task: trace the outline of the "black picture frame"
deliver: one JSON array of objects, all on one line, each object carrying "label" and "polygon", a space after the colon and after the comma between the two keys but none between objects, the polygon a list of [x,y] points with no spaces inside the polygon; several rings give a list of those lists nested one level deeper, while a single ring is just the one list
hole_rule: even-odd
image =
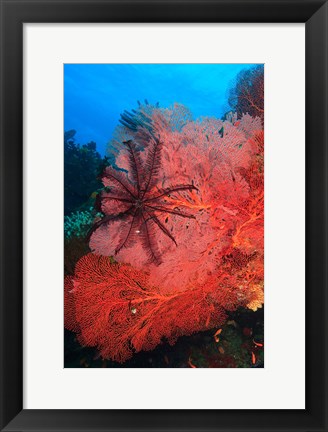
[{"label": "black picture frame", "polygon": [[[0,362],[1,408],[0,426],[3,431],[171,431],[256,431],[328,431],[327,410],[327,355],[328,349],[327,314],[327,145],[328,5],[326,0],[180,0],[173,2],[164,1],[56,0],[0,0],[1,8],[1,248],[1,332],[0,336],[1,350]],[[29,410],[23,409],[23,138],[23,55],[23,23],[71,23],[150,22],[211,23],[215,22],[246,23],[306,23],[306,332],[306,409],[302,410]],[[280,389],[284,392],[284,382]]]}]

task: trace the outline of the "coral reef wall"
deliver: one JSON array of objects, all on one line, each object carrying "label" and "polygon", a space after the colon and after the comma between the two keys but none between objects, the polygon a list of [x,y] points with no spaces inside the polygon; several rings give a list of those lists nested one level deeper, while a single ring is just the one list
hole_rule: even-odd
[{"label": "coral reef wall", "polygon": [[264,136],[262,118],[247,114],[226,116],[225,120],[204,118],[194,122],[188,109],[177,104],[168,110],[146,104],[133,113],[125,112],[121,126],[115,132],[115,167],[106,168],[103,175],[103,189],[99,196],[98,205],[103,217],[96,221],[90,235],[90,253],[79,260],[73,276],[68,276],[65,281],[65,326],[77,333],[81,345],[96,346],[103,357],[123,362],[140,350],[152,350],[164,339],[173,345],[178,337],[221,325],[226,320],[226,312],[242,307],[255,310],[263,305],[264,219]]}]

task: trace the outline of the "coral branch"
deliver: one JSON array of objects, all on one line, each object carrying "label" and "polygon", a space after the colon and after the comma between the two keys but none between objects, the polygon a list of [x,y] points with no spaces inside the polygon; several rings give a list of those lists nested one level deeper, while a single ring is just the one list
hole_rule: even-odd
[{"label": "coral branch", "polygon": [[[222,302],[232,307],[237,301],[237,296],[230,287],[220,285],[220,279],[215,280],[215,286],[220,287],[215,294],[211,293],[212,286],[203,286],[191,291],[163,295],[158,292],[156,288],[150,285],[147,274],[137,271],[128,265],[113,264],[109,258],[89,254],[80,259],[77,265],[74,278],[69,277],[65,278],[65,290],[70,297],[65,297],[65,327],[76,330],[81,345],[95,346],[99,349],[102,356],[122,363],[132,356],[133,352],[152,350],[165,339],[173,345],[179,336],[191,334],[203,329],[207,326],[214,327],[221,325],[226,316]],[[71,316],[75,317],[72,325]]]}]

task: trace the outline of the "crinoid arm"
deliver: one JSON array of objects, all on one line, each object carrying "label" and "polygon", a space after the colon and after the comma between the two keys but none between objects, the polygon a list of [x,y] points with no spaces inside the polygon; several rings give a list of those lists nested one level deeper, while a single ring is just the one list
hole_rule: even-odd
[{"label": "crinoid arm", "polygon": [[140,236],[142,244],[148,255],[149,261],[159,265],[162,261],[161,260],[161,256],[156,239],[156,234],[153,219],[147,219],[143,212],[142,216],[143,224],[142,222]]},{"label": "crinoid arm", "polygon": [[146,207],[158,212],[165,213],[173,214],[179,216],[186,218],[195,219],[195,216],[190,214],[188,214],[179,210],[172,209],[156,205],[148,205],[147,203]]},{"label": "crinoid arm", "polygon": [[121,225],[121,229],[119,241],[117,246],[115,250],[115,254],[117,254],[125,247],[133,245],[138,239],[138,234],[140,233],[141,215],[140,210],[133,210],[131,216],[131,220],[126,220],[126,223]]},{"label": "crinoid arm", "polygon": [[127,210],[121,213],[114,215],[106,215],[101,219],[93,224],[86,237],[89,242],[90,239],[92,234],[101,226],[117,220],[121,220],[126,219],[126,218],[131,212],[134,206],[130,206]]},{"label": "crinoid arm", "polygon": [[161,167],[161,152],[163,144],[159,138],[151,138],[152,144],[153,145],[149,145],[148,154],[145,163],[145,172],[147,173],[146,178],[142,192],[142,198],[144,198],[147,193],[155,187],[159,179],[159,175]]},{"label": "crinoid arm", "polygon": [[170,232],[161,222],[155,214],[153,214],[146,209],[147,210],[145,210],[148,215],[148,219],[147,217],[146,222],[149,220],[153,220],[153,221],[165,235],[171,239],[175,244],[177,247],[177,243],[174,237]]},{"label": "crinoid arm", "polygon": [[124,173],[114,169],[114,168],[110,166],[105,169],[103,176],[103,182],[105,183],[109,183],[108,186],[112,186],[116,189],[126,192],[127,194],[133,198],[135,197],[133,189],[132,191],[132,186],[129,182],[125,174]]},{"label": "crinoid arm", "polygon": [[158,189],[156,195],[152,197],[146,199],[145,202],[151,202],[159,199],[166,196],[170,195],[174,193],[186,191],[191,191],[193,190],[198,191],[198,190],[193,184],[185,185],[186,184],[182,184],[180,185],[176,185],[165,188]]},{"label": "crinoid arm", "polygon": [[140,192],[142,183],[144,182],[144,178],[145,174],[144,169],[141,158],[140,151],[137,146],[131,139],[127,141],[123,142],[127,150],[128,157],[129,161],[129,168],[130,166],[129,175],[131,176],[131,180],[136,186],[138,196],[140,196]]}]

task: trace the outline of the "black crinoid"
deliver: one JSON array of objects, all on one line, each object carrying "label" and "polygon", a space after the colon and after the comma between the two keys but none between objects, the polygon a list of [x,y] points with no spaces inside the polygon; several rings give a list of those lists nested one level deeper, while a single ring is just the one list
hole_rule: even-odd
[{"label": "black crinoid", "polygon": [[119,229],[120,233],[119,240],[116,246],[114,254],[119,253],[124,247],[129,247],[136,242],[140,242],[147,253],[150,262],[161,264],[161,256],[156,239],[159,230],[177,245],[175,238],[157,216],[165,214],[171,214],[185,218],[196,218],[192,215],[184,212],[177,208],[169,207],[164,199],[171,194],[187,191],[198,190],[193,184],[179,184],[164,188],[158,187],[161,168],[161,151],[163,144],[160,139],[151,134],[148,142],[146,151],[141,150],[133,140],[129,140],[123,143],[127,152],[129,168],[128,175],[111,167],[106,168],[103,175],[103,181],[108,186],[99,194],[99,201],[105,216],[94,224],[88,236],[105,224],[110,224],[114,221],[122,222]]}]

